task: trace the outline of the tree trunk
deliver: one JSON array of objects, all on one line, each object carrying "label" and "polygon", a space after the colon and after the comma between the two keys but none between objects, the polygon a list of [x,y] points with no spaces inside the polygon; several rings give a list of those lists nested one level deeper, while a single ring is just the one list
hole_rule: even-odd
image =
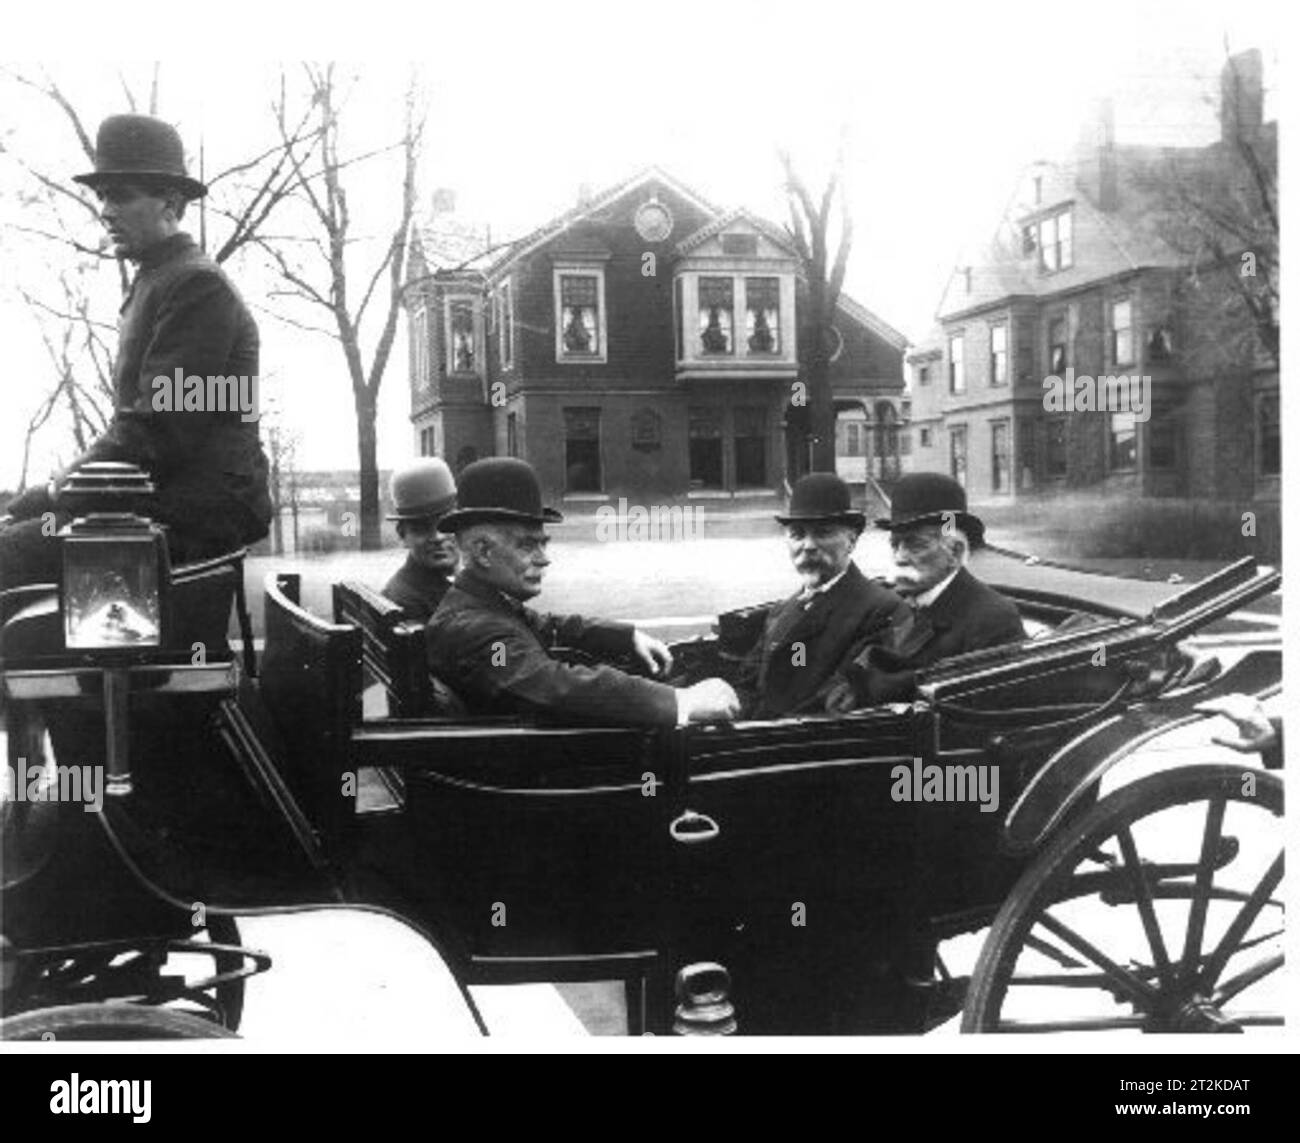
[{"label": "tree trunk", "polygon": [[354,403],[356,412],[360,485],[360,546],[362,550],[377,550],[382,546],[381,527],[379,517],[379,481],[377,460],[376,405],[366,392],[356,394]]}]

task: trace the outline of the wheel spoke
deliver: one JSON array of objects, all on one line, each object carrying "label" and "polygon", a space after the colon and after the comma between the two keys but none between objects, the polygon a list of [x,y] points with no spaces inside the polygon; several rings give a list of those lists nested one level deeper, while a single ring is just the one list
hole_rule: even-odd
[{"label": "wheel spoke", "polygon": [[1220,1007],[1254,984],[1268,976],[1284,964],[1284,955],[1280,953],[1266,959],[1220,984],[1212,998],[1212,1002]]},{"label": "wheel spoke", "polygon": [[1026,936],[1025,941],[1026,946],[1035,950],[1065,968],[1082,968],[1082,964],[1065,952],[1049,942],[1030,933]]},{"label": "wheel spoke", "polygon": [[1042,925],[1103,970],[1133,1004],[1139,1007],[1150,1007],[1156,999],[1156,991],[1132,973],[1109,958],[1084,938],[1046,911],[1037,918],[1037,923]]},{"label": "wheel spoke", "polygon": [[1200,858],[1197,869],[1194,891],[1180,968],[1180,980],[1188,984],[1194,977],[1200,958],[1211,885],[1214,872],[1213,857],[1218,848],[1226,805],[1226,798],[1215,798],[1208,805]]},{"label": "wheel spoke", "polygon": [[1215,982],[1238,945],[1283,877],[1284,855],[1279,853],[1247,901],[1239,911],[1212,955],[1208,958],[1200,978],[1208,985]]},{"label": "wheel spoke", "polygon": [[1126,867],[1133,882],[1139,914],[1154,961],[1156,972],[1163,988],[1173,988],[1173,975],[1166,948],[1156,915],[1146,871],[1139,858],[1130,828],[1126,826],[1117,834]]}]

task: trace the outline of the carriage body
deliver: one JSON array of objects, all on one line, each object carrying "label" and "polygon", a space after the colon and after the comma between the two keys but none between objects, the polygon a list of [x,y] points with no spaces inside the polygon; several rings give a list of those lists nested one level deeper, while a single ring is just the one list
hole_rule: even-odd
[{"label": "carriage body", "polygon": [[[1009,590],[1043,637],[945,662],[924,677],[916,701],[844,715],[655,730],[470,718],[433,689],[422,667],[422,633],[363,587],[337,586],[332,620],[299,606],[296,576],[268,578],[262,660],[241,662],[225,641],[225,625],[242,588],[242,567],[236,558],[176,573],[171,613],[188,617],[167,646],[115,660],[132,768],[132,788],[92,815],[63,804],[5,808],[4,955],[40,987],[5,987],[5,1017],[36,1007],[120,997],[120,983],[62,993],[52,964],[70,947],[111,948],[192,938],[195,902],[215,918],[252,910],[353,906],[390,911],[434,942],[462,984],[607,979],[626,981],[630,1030],[669,1031],[674,977],[682,966],[708,960],[731,967],[743,1028],[747,1009],[766,1012],[770,1031],[799,1031],[768,998],[797,975],[835,1009],[840,990],[889,988],[933,962],[933,949],[944,937],[985,927],[1054,835],[1090,809],[1102,773],[1138,741],[1192,718],[1193,705],[1211,694],[1276,690],[1281,656],[1255,653],[1218,678],[1189,660],[1178,640],[1278,586],[1246,560],[1139,617],[1101,603]],[[36,591],[8,601],[3,662],[10,754],[53,749],[60,759],[93,758],[111,707],[94,652],[68,653],[57,645],[58,608]],[[760,611],[722,617],[718,636],[675,647],[685,677],[728,671],[762,620]],[[229,953],[192,994],[213,995],[256,968]],[[925,1010],[892,1005],[882,1030],[922,1031]],[[390,714],[367,716],[362,690],[377,680]],[[191,647],[204,647],[203,663],[184,659]]]}]

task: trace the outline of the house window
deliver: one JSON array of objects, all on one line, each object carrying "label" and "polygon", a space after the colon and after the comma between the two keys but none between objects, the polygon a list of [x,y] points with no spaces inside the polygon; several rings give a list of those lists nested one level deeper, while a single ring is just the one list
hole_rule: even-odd
[{"label": "house window", "polygon": [[1049,478],[1061,478],[1067,476],[1067,443],[1065,418],[1051,418],[1046,423],[1044,462],[1045,475]]},{"label": "house window", "polygon": [[429,344],[427,311],[422,307],[414,313],[411,331],[411,348],[412,372],[416,389],[426,389],[430,384],[429,367]]},{"label": "house window", "polygon": [[917,372],[918,380],[918,384],[923,386],[930,384],[930,370],[929,366],[919,366]]},{"label": "house window", "polygon": [[1010,474],[1009,423],[1005,421],[991,423],[992,465],[992,491],[997,492],[1007,492],[1010,487]]},{"label": "house window", "polygon": [[473,300],[466,298],[453,298],[448,300],[448,357],[447,368],[449,373],[473,373],[476,369],[475,317]]},{"label": "house window", "polygon": [[919,447],[927,448],[931,446],[931,430],[928,428],[920,428],[919,433]]},{"label": "house window", "polygon": [[683,331],[684,327],[683,314],[683,284],[681,278],[674,278],[674,327],[676,354],[676,360],[682,361],[684,353],[684,344]]},{"label": "house window", "polygon": [[757,234],[737,233],[724,233],[721,237],[721,248],[724,255],[735,257],[756,257],[758,253],[758,238]]},{"label": "house window", "polygon": [[1173,352],[1173,342],[1172,329],[1167,325],[1159,325],[1152,330],[1147,343],[1147,359],[1153,363],[1164,363],[1172,360]]},{"label": "house window", "polygon": [[688,411],[689,474],[691,487],[698,489],[717,489],[723,487],[723,476],[721,411],[713,407],[690,407]]},{"label": "house window", "polygon": [[958,426],[950,428],[950,456],[951,476],[965,488],[967,475],[967,431],[965,426]]},{"label": "house window", "polygon": [[949,369],[950,391],[955,394],[965,392],[964,357],[964,339],[962,334],[949,338]]},{"label": "house window", "polygon": [[859,457],[864,455],[865,424],[861,422],[847,422],[845,428],[845,448],[844,455],[850,457]]},{"label": "house window", "polygon": [[1038,251],[1040,268],[1049,272],[1068,268],[1072,265],[1073,255],[1072,230],[1072,212],[1068,210],[1040,220],[1025,229],[1035,231],[1032,240],[1027,239],[1025,243],[1025,254],[1031,253],[1035,247]]},{"label": "house window", "polygon": [[606,361],[606,319],[604,301],[605,292],[603,270],[557,269],[555,275],[557,361]]},{"label": "house window", "polygon": [[1281,462],[1280,408],[1278,394],[1270,393],[1261,395],[1259,399],[1257,424],[1258,444],[1258,466],[1260,476],[1280,476]]},{"label": "house window", "polygon": [[732,354],[733,347],[734,285],[732,278],[701,276],[698,282],[700,348],[703,353],[715,355]]},{"label": "house window", "polygon": [[1035,423],[1031,420],[1021,420],[1018,424],[1018,440],[1017,461],[1020,466],[1021,486],[1029,490],[1033,487],[1037,473],[1037,453],[1035,435]]},{"label": "house window", "polygon": [[1133,360],[1132,308],[1130,300],[1125,299],[1112,304],[1112,361],[1116,366],[1130,364]]},{"label": "house window", "polygon": [[502,283],[499,294],[500,318],[498,326],[499,334],[499,356],[503,370],[511,368],[513,363],[513,334],[514,330],[513,311],[513,297],[509,281]]},{"label": "house window", "polygon": [[600,408],[565,408],[563,412],[565,425],[565,441],[566,493],[592,493],[602,491],[600,455]]},{"label": "house window", "polygon": [[1148,466],[1154,470],[1174,470],[1178,464],[1179,419],[1175,409],[1168,406],[1154,408],[1152,418],[1148,425]]},{"label": "house window", "polygon": [[767,416],[765,407],[738,406],[734,411],[734,450],[737,487],[761,487],[767,484],[766,465],[766,428]]},{"label": "house window", "polygon": [[1137,439],[1135,414],[1130,413],[1114,413],[1110,415],[1109,438],[1109,463],[1111,471],[1131,471],[1137,468]]},{"label": "house window", "polygon": [[1007,384],[1008,370],[1007,329],[1006,324],[1000,324],[992,327],[990,333],[991,337],[990,346],[990,382],[993,386]]},{"label": "house window", "polygon": [[1050,370],[1053,375],[1062,376],[1069,363],[1068,356],[1068,324],[1066,318],[1063,316],[1052,319],[1049,323],[1048,332]]},{"label": "house window", "polygon": [[520,455],[519,450],[517,413],[508,413],[506,419],[507,441],[507,456],[517,459]]},{"label": "house window", "polygon": [[780,352],[779,279],[772,277],[752,277],[745,279],[746,307],[746,332],[748,348],[751,354],[771,354]]}]

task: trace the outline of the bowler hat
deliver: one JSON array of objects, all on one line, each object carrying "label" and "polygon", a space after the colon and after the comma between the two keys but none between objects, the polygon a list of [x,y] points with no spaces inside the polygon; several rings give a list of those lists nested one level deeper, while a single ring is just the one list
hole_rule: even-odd
[{"label": "bowler hat", "polygon": [[983,544],[984,526],[980,519],[967,511],[967,498],[964,488],[953,478],[937,473],[913,473],[902,477],[895,486],[890,506],[891,514],[889,518],[875,520],[877,527],[893,531],[929,523],[944,523],[950,520],[965,533],[973,548]]},{"label": "bowler hat", "polygon": [[94,187],[107,182],[146,179],[164,182],[181,190],[189,200],[200,198],[207,194],[207,187],[186,173],[183,146],[178,132],[169,124],[154,117],[135,114],[121,114],[108,117],[101,124],[97,134],[94,172],[73,177],[75,181]]},{"label": "bowler hat", "polygon": [[524,461],[513,458],[487,458],[470,463],[461,471],[458,489],[458,507],[439,520],[439,531],[452,532],[477,524],[496,521],[538,524],[560,522],[563,518],[560,513],[542,505],[540,484],[532,467]]},{"label": "bowler hat", "polygon": [[443,460],[436,458],[421,458],[394,472],[389,486],[394,510],[386,518],[399,521],[440,517],[454,507],[456,502],[456,485],[450,469]]},{"label": "bowler hat", "polygon": [[838,476],[832,473],[820,472],[806,475],[798,480],[793,487],[787,514],[775,517],[783,525],[801,522],[840,522],[862,529],[865,525],[865,514],[851,508],[851,495],[848,485]]}]

